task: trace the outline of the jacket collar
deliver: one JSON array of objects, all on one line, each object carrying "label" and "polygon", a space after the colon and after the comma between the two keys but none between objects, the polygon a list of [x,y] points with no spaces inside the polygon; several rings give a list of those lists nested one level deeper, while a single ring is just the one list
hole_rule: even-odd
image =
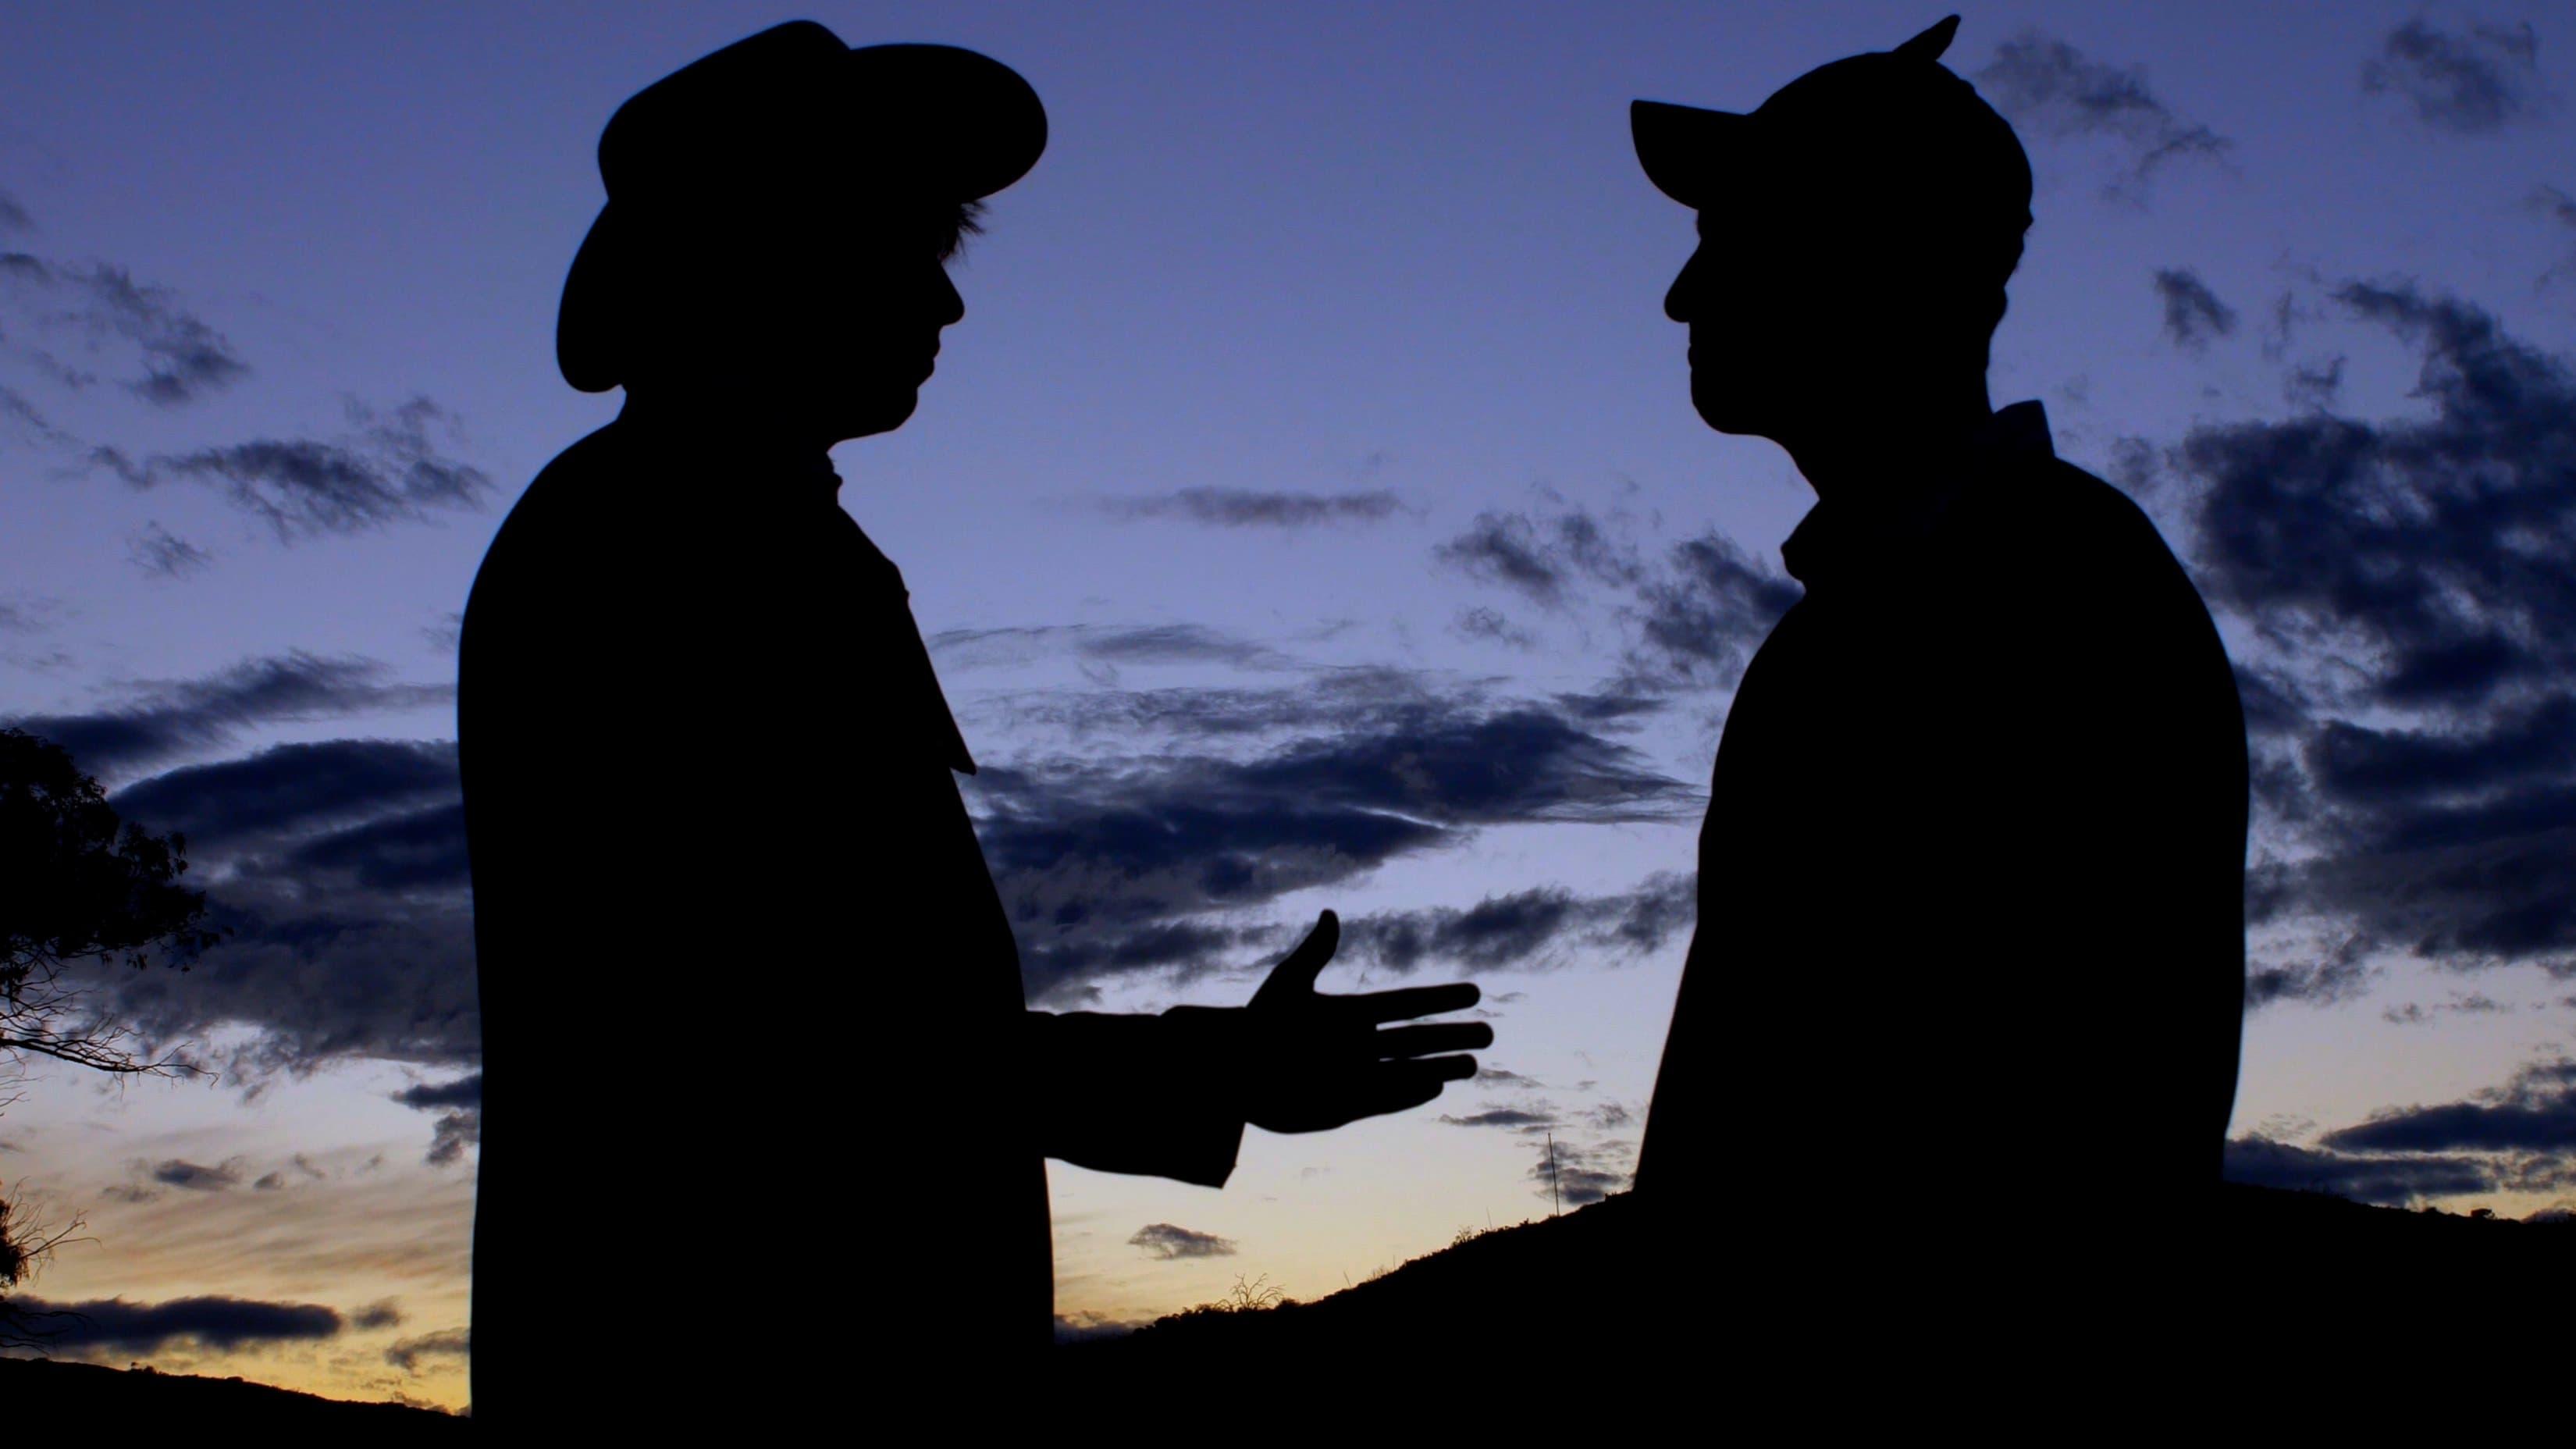
[{"label": "jacket collar", "polygon": [[1927,448],[1918,486],[1866,505],[1818,501],[1781,547],[1787,572],[1812,589],[1825,580],[1857,578],[1899,564],[1924,545],[1958,496],[1980,481],[2010,464],[2054,457],[2049,427],[2041,402],[2031,399],[1995,411],[1951,446]]}]

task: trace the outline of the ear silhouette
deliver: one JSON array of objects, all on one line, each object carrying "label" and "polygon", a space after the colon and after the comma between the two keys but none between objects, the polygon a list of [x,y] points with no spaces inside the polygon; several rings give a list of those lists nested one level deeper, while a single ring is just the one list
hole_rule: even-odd
[{"label": "ear silhouette", "polygon": [[1896,47],[1893,53],[1899,56],[1927,61],[1937,61],[1950,44],[1959,26],[1961,17],[1954,14],[1939,21],[1919,34]]}]

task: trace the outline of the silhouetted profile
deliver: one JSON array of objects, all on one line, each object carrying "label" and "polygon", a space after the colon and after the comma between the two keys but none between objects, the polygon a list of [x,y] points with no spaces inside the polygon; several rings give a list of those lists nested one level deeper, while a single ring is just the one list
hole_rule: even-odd
[{"label": "silhouetted profile", "polygon": [[1718,1208],[1795,1198],[1761,1229],[1827,1249],[1772,1258],[1817,1312],[1849,1308],[1836,1277],[1938,1273],[1998,1287],[2025,1268],[2067,1273],[2144,1251],[2140,1224],[2161,1235],[2215,1191],[2236,1078],[2243,989],[2242,898],[2248,764],[2230,661],[2196,592],[2144,513],[2107,484],[2057,458],[2038,402],[1990,409],[1984,372],[2029,220],[2030,167],[2008,124],[1937,60],[1958,23],[1953,16],[1892,52],[1858,55],[1809,72],[1745,115],[1639,101],[1631,113],[1638,157],[1656,187],[1699,212],[1700,244],[1669,291],[1667,314],[1690,327],[1692,402],[1712,428],[1781,443],[1819,496],[1782,551],[1804,591],[1750,662],[1724,727],[1700,846],[1699,913],[1641,1150],[1636,1193],[1676,1220],[1716,1226]]},{"label": "silhouetted profile", "polygon": [[476,1224],[472,1375],[477,1421],[515,1427],[638,1416],[666,1429],[722,1416],[782,1425],[820,1401],[871,1413],[940,1401],[977,1418],[1010,1411],[1051,1331],[1051,1249],[1044,1157],[1216,1186],[1230,1175],[1244,1124],[1306,1132],[1432,1100],[1491,1038],[1482,1023],[1379,1025],[1474,1004],[1471,984],[1342,997],[1313,992],[1337,930],[1330,914],[1244,1007],[1130,1016],[1026,1011],[1013,936],[951,772],[974,772],[910,613],[904,578],[838,505],[830,446],[902,424],[962,303],[942,267],[985,197],[1026,173],[1045,144],[1045,112],[1022,77],[980,54],[933,45],[853,48],[803,21],[758,34],[665,78],[618,109],[598,148],[609,198],[571,270],[557,327],[561,368],[576,388],[627,390],[620,418],[558,456],[511,512],[478,573],[462,632],[460,723],[485,1035],[486,1116]]}]

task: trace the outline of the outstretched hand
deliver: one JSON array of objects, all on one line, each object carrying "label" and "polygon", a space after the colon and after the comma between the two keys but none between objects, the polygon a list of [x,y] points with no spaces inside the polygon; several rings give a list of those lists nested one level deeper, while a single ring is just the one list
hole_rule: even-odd
[{"label": "outstretched hand", "polygon": [[1436,1099],[1447,1082],[1469,1078],[1477,1071],[1474,1058],[1459,1053],[1490,1047],[1493,1031],[1481,1021],[1416,1024],[1379,1029],[1384,1024],[1473,1007],[1481,998],[1476,985],[1463,983],[1346,995],[1325,995],[1313,989],[1338,944],[1338,919],[1327,909],[1304,941],[1265,979],[1244,1011],[1254,1042],[1244,1066],[1248,1076],[1246,1120],[1280,1134],[1323,1131],[1369,1116],[1404,1110]]}]

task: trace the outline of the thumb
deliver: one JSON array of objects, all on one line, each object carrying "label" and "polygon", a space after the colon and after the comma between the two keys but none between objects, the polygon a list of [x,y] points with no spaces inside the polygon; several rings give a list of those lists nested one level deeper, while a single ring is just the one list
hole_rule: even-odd
[{"label": "thumb", "polygon": [[1296,949],[1275,968],[1256,991],[1251,1003],[1254,1008],[1286,1006],[1294,999],[1312,994],[1317,978],[1332,958],[1338,943],[1339,927],[1337,915],[1328,909],[1322,911],[1316,924]]}]

